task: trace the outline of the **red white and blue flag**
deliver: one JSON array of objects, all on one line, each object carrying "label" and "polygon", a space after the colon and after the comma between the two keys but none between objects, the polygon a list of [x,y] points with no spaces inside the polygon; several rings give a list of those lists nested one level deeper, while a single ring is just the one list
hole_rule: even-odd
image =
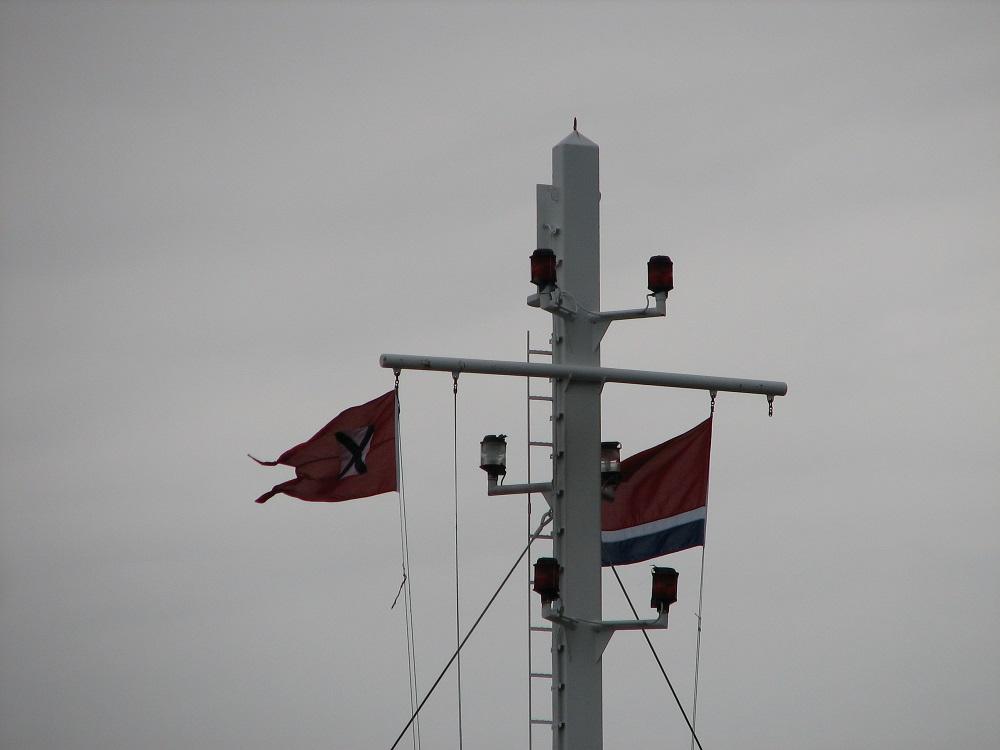
[{"label": "red white and blue flag", "polygon": [[396,430],[396,391],[390,391],[367,403],[350,408],[338,415],[310,439],[286,451],[275,461],[254,460],[265,466],[287,465],[295,468],[296,477],[275,486],[255,501],[260,504],[280,493],[312,502],[336,502],[397,491]]},{"label": "red white and blue flag", "polygon": [[613,501],[602,503],[602,530],[601,534],[602,562],[604,566],[635,563],[704,544],[706,527],[712,421],[711,417],[689,431],[622,461],[620,482],[615,490]]}]

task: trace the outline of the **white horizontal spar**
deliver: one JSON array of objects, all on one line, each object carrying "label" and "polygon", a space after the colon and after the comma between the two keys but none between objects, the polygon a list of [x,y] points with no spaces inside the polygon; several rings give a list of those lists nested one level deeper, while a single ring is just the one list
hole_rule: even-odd
[{"label": "white horizontal spar", "polygon": [[378,360],[381,367],[396,370],[423,370],[449,372],[579,380],[584,382],[619,383],[725,392],[783,396],[787,394],[787,384],[779,381],[710,376],[576,365],[525,362],[395,354],[382,354]]}]

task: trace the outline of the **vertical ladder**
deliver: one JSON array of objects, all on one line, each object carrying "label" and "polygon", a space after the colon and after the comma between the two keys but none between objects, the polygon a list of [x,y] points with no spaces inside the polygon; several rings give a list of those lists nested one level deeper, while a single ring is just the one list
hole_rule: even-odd
[{"label": "vertical ladder", "polygon": [[[550,697],[552,686],[551,645],[552,625],[539,617],[540,610],[533,592],[533,562],[536,556],[552,556],[550,547],[544,555],[535,555],[531,549],[526,557],[527,567],[527,627],[528,693],[528,749],[533,750],[535,730],[543,726],[551,731],[552,725],[551,716],[544,717],[536,715],[534,697],[544,684],[546,695]],[[532,378],[528,377],[526,383],[527,482],[532,482],[532,456],[534,451],[547,449],[550,466],[552,446],[550,432],[548,441],[532,439],[532,406],[548,404],[549,420],[552,412],[552,396],[532,393]],[[545,501],[533,504],[532,495],[527,494],[527,533],[529,537],[533,533],[547,508]],[[530,330],[526,335],[526,362],[531,362],[533,357],[551,357],[551,350],[532,348]],[[546,542],[551,546],[551,533],[542,533],[535,542]],[[542,650],[540,642],[543,638],[548,647]],[[551,737],[547,737],[545,744],[551,746]]]}]

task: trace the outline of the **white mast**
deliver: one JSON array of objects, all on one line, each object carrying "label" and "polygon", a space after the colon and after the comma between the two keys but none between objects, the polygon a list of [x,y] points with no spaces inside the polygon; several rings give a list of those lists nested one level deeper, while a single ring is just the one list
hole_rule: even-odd
[{"label": "white mast", "polygon": [[552,364],[511,362],[383,353],[379,364],[385,368],[421,370],[551,378],[553,403],[552,482],[497,485],[497,473],[489,474],[488,495],[543,493],[551,507],[554,553],[561,572],[556,599],[543,602],[542,615],[552,623],[552,745],[554,750],[601,750],[603,743],[601,655],[614,631],[667,628],[667,607],[659,607],[656,617],[648,620],[602,621],[601,544],[601,393],[604,383],[613,382],[767,395],[768,401],[787,393],[787,384],[777,381],[642,371],[600,367],[600,341],[612,321],[665,316],[667,292],[662,286],[652,296],[656,306],[616,311],[600,311],[599,212],[599,146],[577,132],[574,121],[574,131],[553,148],[553,184],[537,186],[537,248],[554,251],[556,264],[552,278],[527,299],[528,304],[553,314]]},{"label": "white mast", "polygon": [[[600,503],[601,384],[565,378],[553,380],[553,491],[552,496],[554,554],[562,568],[560,589],[563,616],[600,622],[602,613],[600,529],[601,515]],[[559,288],[583,310],[600,311],[599,238],[599,146],[575,131],[553,148],[552,185],[537,186],[537,246],[555,251]],[[553,622],[552,663],[553,750],[599,750],[602,746],[602,668],[597,630]],[[600,347],[593,334],[593,324],[584,315],[553,315],[552,351],[554,364],[600,367]]]}]

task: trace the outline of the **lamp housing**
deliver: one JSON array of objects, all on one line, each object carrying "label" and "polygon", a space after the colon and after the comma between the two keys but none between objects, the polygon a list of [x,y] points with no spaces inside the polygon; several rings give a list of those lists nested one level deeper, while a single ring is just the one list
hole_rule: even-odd
[{"label": "lamp housing", "polygon": [[616,441],[606,441],[601,443],[600,464],[602,485],[609,484],[615,484],[620,480],[621,472],[621,463],[620,456],[621,444]]},{"label": "lamp housing", "polygon": [[535,561],[533,575],[533,590],[540,595],[543,605],[559,598],[560,567],[558,562],[555,558],[547,557],[540,557]]},{"label": "lamp housing", "polygon": [[673,283],[673,263],[669,256],[661,255],[651,256],[647,264],[647,273],[648,287],[651,292],[655,294],[660,293],[667,294],[674,288]]},{"label": "lamp housing", "polygon": [[668,567],[654,567],[652,569],[651,606],[659,611],[666,611],[672,603],[677,602],[678,573],[675,569]]},{"label": "lamp housing", "polygon": [[539,248],[534,251],[530,257],[531,282],[537,286],[539,291],[556,286],[556,257],[553,250],[546,248]]},{"label": "lamp housing", "polygon": [[493,478],[506,474],[506,435],[486,435],[481,442],[481,461],[480,468]]}]

